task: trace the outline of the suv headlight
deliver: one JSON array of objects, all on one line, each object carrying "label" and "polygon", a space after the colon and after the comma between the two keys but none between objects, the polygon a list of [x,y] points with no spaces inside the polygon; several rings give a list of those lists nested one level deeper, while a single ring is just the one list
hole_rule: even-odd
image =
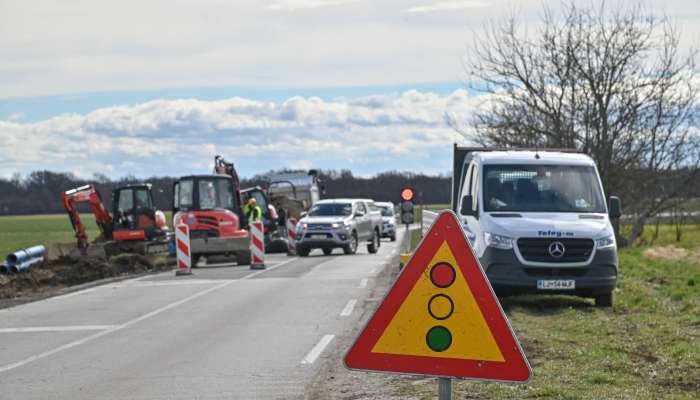
[{"label": "suv headlight", "polygon": [[484,232],[484,237],[486,245],[498,249],[507,250],[513,248],[513,239],[510,237],[491,233],[487,232]]},{"label": "suv headlight", "polygon": [[610,235],[602,238],[599,238],[595,240],[597,250],[598,249],[601,249],[614,248],[616,245],[615,235]]}]

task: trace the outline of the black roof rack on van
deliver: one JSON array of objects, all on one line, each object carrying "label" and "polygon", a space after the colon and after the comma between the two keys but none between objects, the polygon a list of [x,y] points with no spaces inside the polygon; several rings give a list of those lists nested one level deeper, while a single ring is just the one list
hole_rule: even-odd
[{"label": "black roof rack on van", "polygon": [[462,171],[462,164],[466,155],[473,152],[515,151],[551,152],[574,153],[578,153],[583,154],[583,151],[577,149],[565,148],[528,148],[506,147],[487,147],[465,146],[459,146],[454,142],[453,157],[453,170],[451,208],[456,211],[456,206],[458,202],[458,186],[460,182],[461,175],[467,171]]}]

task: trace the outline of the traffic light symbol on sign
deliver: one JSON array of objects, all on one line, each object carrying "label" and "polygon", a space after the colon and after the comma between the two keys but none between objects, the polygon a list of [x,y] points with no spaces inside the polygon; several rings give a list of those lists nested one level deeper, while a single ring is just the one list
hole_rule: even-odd
[{"label": "traffic light symbol on sign", "polygon": [[[442,321],[447,319],[454,313],[454,302],[448,295],[440,293],[431,297],[427,304],[429,313],[431,317],[438,321]],[[442,352],[448,349],[452,343],[452,334],[447,327],[438,324],[430,328],[426,334],[426,342],[429,348],[436,352]],[[434,265],[430,271],[430,281],[439,289],[451,287],[455,279],[455,270],[449,263],[441,262]]]}]

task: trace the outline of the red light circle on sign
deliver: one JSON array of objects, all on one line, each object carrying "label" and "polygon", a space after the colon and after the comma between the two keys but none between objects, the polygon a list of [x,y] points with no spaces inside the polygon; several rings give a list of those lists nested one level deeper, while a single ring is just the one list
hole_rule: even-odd
[{"label": "red light circle on sign", "polygon": [[402,200],[406,201],[410,201],[412,200],[414,196],[414,192],[413,189],[409,188],[404,188],[401,193],[401,196]]},{"label": "red light circle on sign", "polygon": [[435,264],[430,271],[430,279],[432,283],[436,286],[440,288],[446,288],[450,286],[454,282],[455,278],[455,270],[450,264],[443,262]]}]

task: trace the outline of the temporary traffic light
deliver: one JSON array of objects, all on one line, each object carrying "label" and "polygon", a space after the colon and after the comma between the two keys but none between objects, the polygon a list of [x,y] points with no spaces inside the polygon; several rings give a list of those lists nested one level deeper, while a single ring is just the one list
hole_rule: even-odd
[{"label": "temporary traffic light", "polygon": [[414,222],[414,217],[413,213],[414,207],[413,201],[414,195],[414,190],[408,187],[401,190],[401,201],[400,205],[401,217],[401,222],[405,224],[410,224]]}]

